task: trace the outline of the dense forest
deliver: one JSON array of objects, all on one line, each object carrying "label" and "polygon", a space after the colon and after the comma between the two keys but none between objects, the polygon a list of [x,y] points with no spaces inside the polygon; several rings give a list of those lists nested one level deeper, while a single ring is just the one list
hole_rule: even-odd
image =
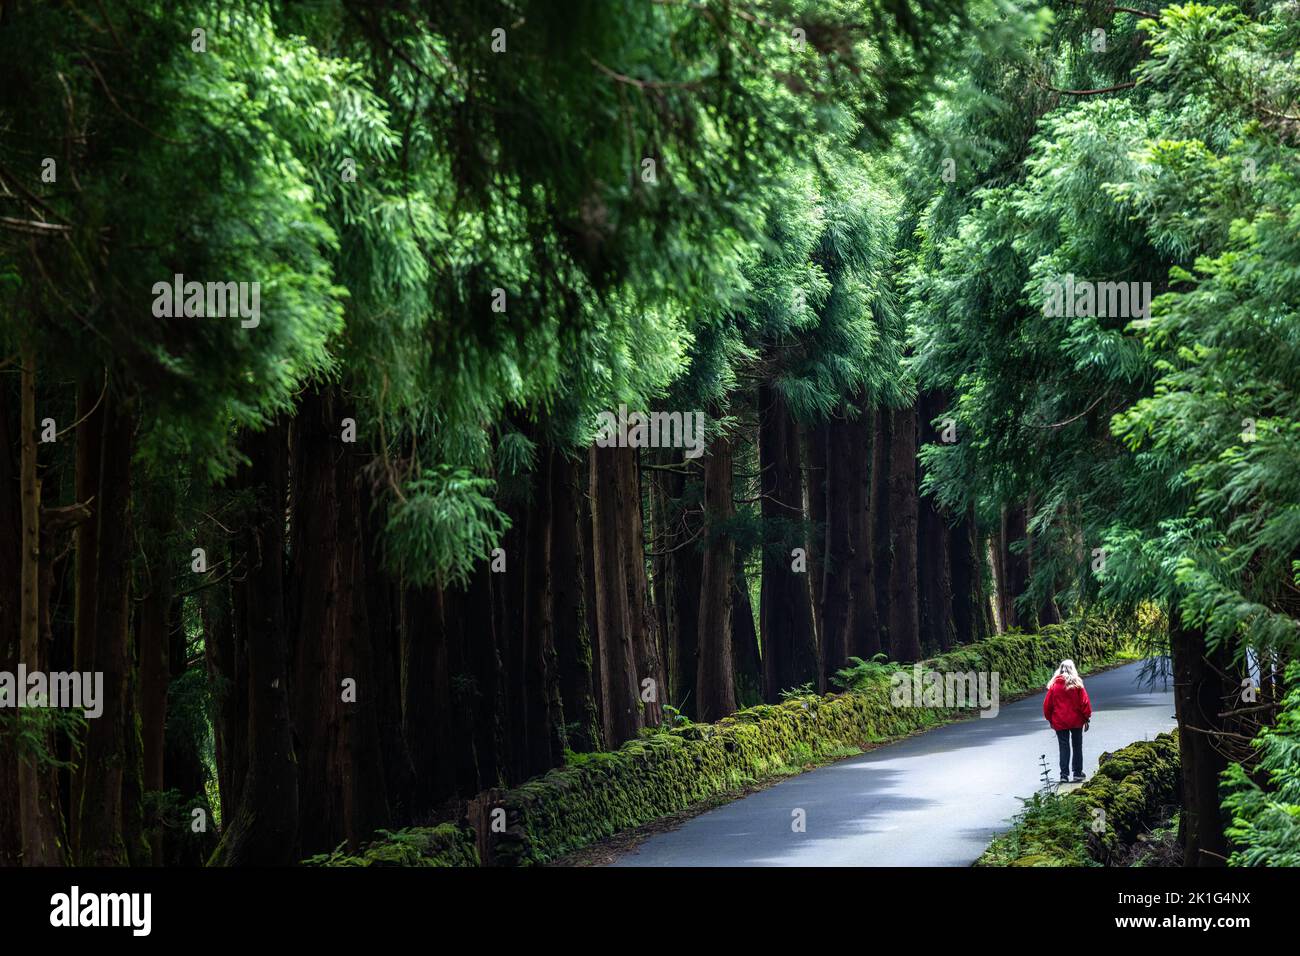
[{"label": "dense forest", "polygon": [[0,671],[101,673],[103,713],[35,706],[0,708],[0,863],[12,865],[287,865],[397,829],[462,818],[476,798],[632,740],[800,693],[836,693],[862,669],[916,661],[1002,635],[1103,616],[1170,660],[1180,735],[1182,861],[1189,866],[1300,862],[1300,72],[1300,7],[1291,1],[1125,6],[1086,0],[449,0],[274,2],[8,0],[0,5]]}]

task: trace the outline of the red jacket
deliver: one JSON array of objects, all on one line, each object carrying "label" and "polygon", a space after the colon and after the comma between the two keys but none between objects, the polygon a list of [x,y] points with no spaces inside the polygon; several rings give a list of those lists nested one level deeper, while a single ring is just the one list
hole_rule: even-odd
[{"label": "red jacket", "polygon": [[1085,687],[1066,688],[1064,676],[1058,675],[1050,686],[1045,696],[1043,706],[1043,714],[1054,730],[1066,730],[1080,728],[1090,720],[1092,709]]}]

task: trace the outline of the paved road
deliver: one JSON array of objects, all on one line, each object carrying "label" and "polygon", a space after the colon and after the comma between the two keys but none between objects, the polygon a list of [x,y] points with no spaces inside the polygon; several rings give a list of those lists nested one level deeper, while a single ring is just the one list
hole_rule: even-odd
[{"label": "paved road", "polygon": [[[977,718],[949,725],[801,775],[687,821],[681,828],[654,836],[613,864],[622,866],[964,866],[973,863],[1040,782],[1040,755],[1046,753],[1055,777],[1057,760],[1055,735],[1041,715],[1042,693],[1002,707],[996,718]],[[1134,663],[1085,679],[1094,708],[1091,730],[1084,734],[1085,770],[1092,774],[1100,754],[1173,728],[1173,697],[1167,680],[1142,681],[1142,664]],[[792,832],[792,810],[805,810],[806,833]]]}]

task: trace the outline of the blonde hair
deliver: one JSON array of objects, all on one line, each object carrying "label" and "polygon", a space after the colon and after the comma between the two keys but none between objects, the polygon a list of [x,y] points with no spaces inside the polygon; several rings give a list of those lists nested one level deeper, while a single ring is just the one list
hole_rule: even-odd
[{"label": "blonde hair", "polygon": [[1073,660],[1069,659],[1064,659],[1047,684],[1048,690],[1055,681],[1057,677],[1064,677],[1066,688],[1081,688],[1084,686]]}]

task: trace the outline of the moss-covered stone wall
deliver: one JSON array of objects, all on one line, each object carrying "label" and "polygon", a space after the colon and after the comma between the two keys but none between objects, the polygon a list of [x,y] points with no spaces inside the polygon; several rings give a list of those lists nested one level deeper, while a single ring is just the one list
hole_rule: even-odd
[{"label": "moss-covered stone wall", "polygon": [[[460,836],[438,845],[436,861],[417,865],[473,865],[464,847],[477,844],[484,865],[529,865],[547,862],[601,839],[803,765],[839,756],[974,712],[944,708],[892,705],[889,675],[881,673],[849,693],[795,697],[779,704],[750,707],[713,724],[692,724],[646,734],[611,752],[574,755],[567,764],[512,789],[479,795],[469,813],[473,827],[452,827]],[[944,672],[997,673],[1001,699],[1041,687],[1060,660],[1071,656],[1086,670],[1113,660],[1125,644],[1117,626],[1094,618],[1049,627],[1034,635],[1013,632],[964,647],[924,663],[926,669]],[[403,865],[424,830],[406,830],[369,846],[360,856],[333,855],[308,861],[324,865]],[[387,848],[395,840],[404,843],[400,850]]]},{"label": "moss-covered stone wall", "polygon": [[1163,808],[1177,803],[1180,780],[1179,752],[1176,732],[1160,734],[1155,740],[1136,742],[1114,753],[1104,755],[1096,773],[1086,784],[1061,797],[1038,798],[1031,802],[1009,831],[995,839],[977,862],[977,866],[1070,866],[1105,865],[1122,853],[1134,841],[1145,825],[1156,819]]}]

